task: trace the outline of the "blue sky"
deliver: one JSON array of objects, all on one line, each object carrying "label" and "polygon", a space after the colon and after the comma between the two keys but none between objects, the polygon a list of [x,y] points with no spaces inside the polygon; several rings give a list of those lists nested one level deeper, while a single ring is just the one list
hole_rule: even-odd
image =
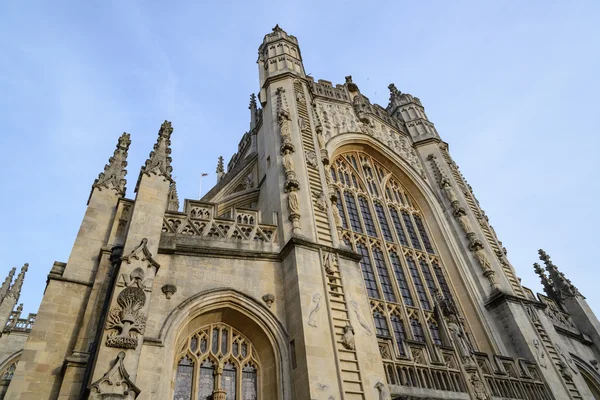
[{"label": "blue sky", "polygon": [[600,50],[600,4],[596,1],[466,1],[378,2],[376,7],[364,2],[304,2],[92,1],[13,1],[0,4],[0,45],[4,50],[0,62],[0,114],[4,127],[0,140],[4,161],[4,195],[0,199],[2,222],[0,280],[11,267],[31,263],[21,298],[27,312],[35,312],[41,300],[47,275],[54,260],[66,262],[81,221],[92,183],[112,153],[118,137],[125,130],[133,135],[129,155],[128,196],[132,196],[138,172],[152,147],[160,124],[166,119],[173,121],[173,164],[180,197],[196,198],[200,172],[210,172],[204,183],[205,193],[214,182],[217,157],[222,154],[228,160],[249,123],[248,96],[258,90],[257,47],[276,22],[299,39],[306,71],[316,78],[341,83],[349,73],[369,99],[385,106],[388,99],[387,85],[394,81],[399,89],[419,97],[490,219],[523,283],[536,291],[542,290],[531,264],[538,261],[537,248],[543,248],[586,297],[594,310],[600,311],[599,274],[594,250],[600,245],[595,229],[600,225],[600,214],[595,204],[600,163],[598,129]]}]

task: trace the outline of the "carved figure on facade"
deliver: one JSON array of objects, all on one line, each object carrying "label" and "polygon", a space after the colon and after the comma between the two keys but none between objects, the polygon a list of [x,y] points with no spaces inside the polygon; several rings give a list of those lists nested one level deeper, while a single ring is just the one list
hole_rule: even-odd
[{"label": "carved figure on facade", "polygon": [[326,274],[331,276],[335,273],[338,267],[337,266],[337,259],[334,254],[330,253],[323,253],[323,264]]},{"label": "carved figure on facade", "polygon": [[366,333],[370,336],[372,335],[372,331],[369,324],[364,317],[360,311],[358,303],[356,300],[351,300],[350,303],[351,306],[360,325],[365,329]]},{"label": "carved figure on facade", "polygon": [[166,284],[162,286],[161,290],[166,297],[166,299],[170,299],[174,293],[175,294],[177,292],[177,288],[175,285],[171,284]]},{"label": "carved figure on facade", "polygon": [[539,365],[543,368],[547,368],[546,362],[546,358],[545,353],[538,339],[533,339],[533,344],[535,349],[536,359]]},{"label": "carved figure on facade", "polygon": [[273,294],[269,293],[262,295],[262,300],[264,301],[268,308],[271,308],[275,300],[275,296]]},{"label": "carved figure on facade", "polygon": [[317,327],[316,315],[319,310],[321,307],[321,295],[317,293],[315,293],[312,297],[311,302],[311,306],[309,311],[309,315],[308,324],[309,325],[313,327]]},{"label": "carved figure on facade", "polygon": [[375,387],[378,392],[378,400],[390,400],[390,395],[388,390],[387,389],[385,384],[380,381],[375,385]]},{"label": "carved figure on facade", "polygon": [[474,393],[477,400],[487,400],[491,399],[491,397],[488,393],[481,379],[475,371],[471,375],[470,381],[473,388]]},{"label": "carved figure on facade", "polygon": [[89,386],[90,392],[90,400],[135,400],[142,391],[130,380],[129,374],[126,369],[123,362],[126,355],[121,351],[118,355],[113,366],[98,380],[94,382]]},{"label": "carved figure on facade", "polygon": [[327,200],[325,194],[321,191],[315,194],[316,206],[322,211],[326,211],[327,209]]},{"label": "carved figure on facade", "polygon": [[555,347],[558,353],[564,361],[565,363],[573,373],[577,374],[579,373],[576,365],[572,358],[566,353],[564,351],[558,344],[555,344]]},{"label": "carved figure on facade", "polygon": [[294,168],[294,163],[291,150],[289,149],[285,149],[284,152],[282,159],[283,163],[284,170],[286,174],[286,180],[291,180],[296,179],[296,176]]},{"label": "carved figure on facade", "polygon": [[342,341],[341,341],[343,345],[346,349],[354,350],[355,348],[354,332],[354,328],[351,325],[347,324],[343,329]]},{"label": "carved figure on facade", "polygon": [[318,164],[317,159],[316,153],[313,151],[306,151],[305,154],[306,161],[309,167],[316,168]]},{"label": "carved figure on facade", "polygon": [[126,287],[117,295],[116,303],[110,310],[107,317],[105,328],[108,332],[106,346],[111,347],[134,349],[138,346],[138,337],[144,334],[147,317],[144,308],[147,302],[146,292],[151,292],[153,280],[160,266],[153,258],[147,247],[147,241],[145,237],[138,246],[128,255],[121,257],[121,261],[125,262],[125,266],[134,262],[138,265],[128,274],[123,273],[117,286]]},{"label": "carved figure on facade", "polygon": [[337,203],[337,201],[335,202],[331,202],[332,208],[331,206],[334,223],[339,233],[343,227],[342,223],[342,219],[340,213]]}]

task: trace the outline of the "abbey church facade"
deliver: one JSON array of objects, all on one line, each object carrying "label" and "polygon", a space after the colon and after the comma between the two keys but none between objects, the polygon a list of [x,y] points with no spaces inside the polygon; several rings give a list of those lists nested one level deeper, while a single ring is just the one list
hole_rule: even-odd
[{"label": "abbey church facade", "polygon": [[27,268],[11,272],[0,288],[0,400],[144,399],[171,400],[275,400],[512,399],[533,400],[600,399],[600,324],[583,296],[541,249],[536,267],[546,293],[537,295],[521,284],[498,237],[418,99],[391,86],[388,106],[372,104],[349,75],[341,85],[306,76],[297,38],[276,26],[259,47],[260,92],[250,100],[250,127],[227,166],[219,159],[216,185],[200,200],[179,201],[171,165],[171,140],[178,140],[170,121],[161,125],[155,145],[137,179],[133,197],[125,197],[125,167],[131,136],[125,133],[119,139],[113,156],[93,184],[86,211],[68,261],[53,264],[38,314],[21,317],[18,299]]}]

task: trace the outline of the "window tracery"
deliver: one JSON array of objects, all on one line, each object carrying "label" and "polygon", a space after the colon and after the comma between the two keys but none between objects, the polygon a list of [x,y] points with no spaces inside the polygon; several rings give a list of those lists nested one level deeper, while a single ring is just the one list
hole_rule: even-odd
[{"label": "window tracery", "polygon": [[259,371],[260,365],[255,348],[249,340],[236,330],[225,324],[219,323],[203,327],[185,339],[180,347],[175,374],[174,395],[173,400],[205,400],[212,399],[215,392],[219,390],[225,390],[227,400],[258,400],[259,389]]},{"label": "window tracery", "polygon": [[368,295],[371,300],[372,315],[376,328],[376,334],[381,340],[380,344],[395,349],[389,357],[400,361],[410,357],[419,364],[428,357],[416,357],[411,341],[431,349],[434,359],[436,351],[432,349],[443,344],[442,328],[434,312],[434,300],[439,292],[446,298],[452,298],[452,291],[424,216],[409,193],[389,170],[370,156],[364,153],[351,151],[338,156],[332,164],[331,173],[338,196],[338,206],[340,213],[348,222],[342,229],[341,240],[348,246],[363,256],[360,265]]}]

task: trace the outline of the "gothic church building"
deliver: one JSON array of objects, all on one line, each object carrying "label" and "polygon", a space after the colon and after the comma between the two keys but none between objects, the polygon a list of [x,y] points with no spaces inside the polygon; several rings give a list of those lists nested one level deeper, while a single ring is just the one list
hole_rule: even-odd
[{"label": "gothic church building", "polygon": [[85,215],[68,261],[53,264],[38,314],[22,318],[18,299],[27,267],[10,273],[0,288],[0,319],[4,325],[0,340],[0,398],[7,400],[151,400],[273,400],[512,399],[531,400],[600,399],[600,324],[583,296],[541,249],[537,269],[546,293],[537,295],[522,285],[485,214],[418,99],[391,86],[388,106],[372,104],[349,75],[341,85],[306,76],[297,39],[276,26],[260,45],[258,58],[260,92],[250,100],[250,126],[225,170],[222,158],[217,165],[218,183],[202,199],[179,202],[171,165],[171,140],[178,140],[170,122],[163,122],[153,149],[142,167],[131,199],[125,196],[125,168],[131,135],[124,133],[107,165],[93,184]]}]

